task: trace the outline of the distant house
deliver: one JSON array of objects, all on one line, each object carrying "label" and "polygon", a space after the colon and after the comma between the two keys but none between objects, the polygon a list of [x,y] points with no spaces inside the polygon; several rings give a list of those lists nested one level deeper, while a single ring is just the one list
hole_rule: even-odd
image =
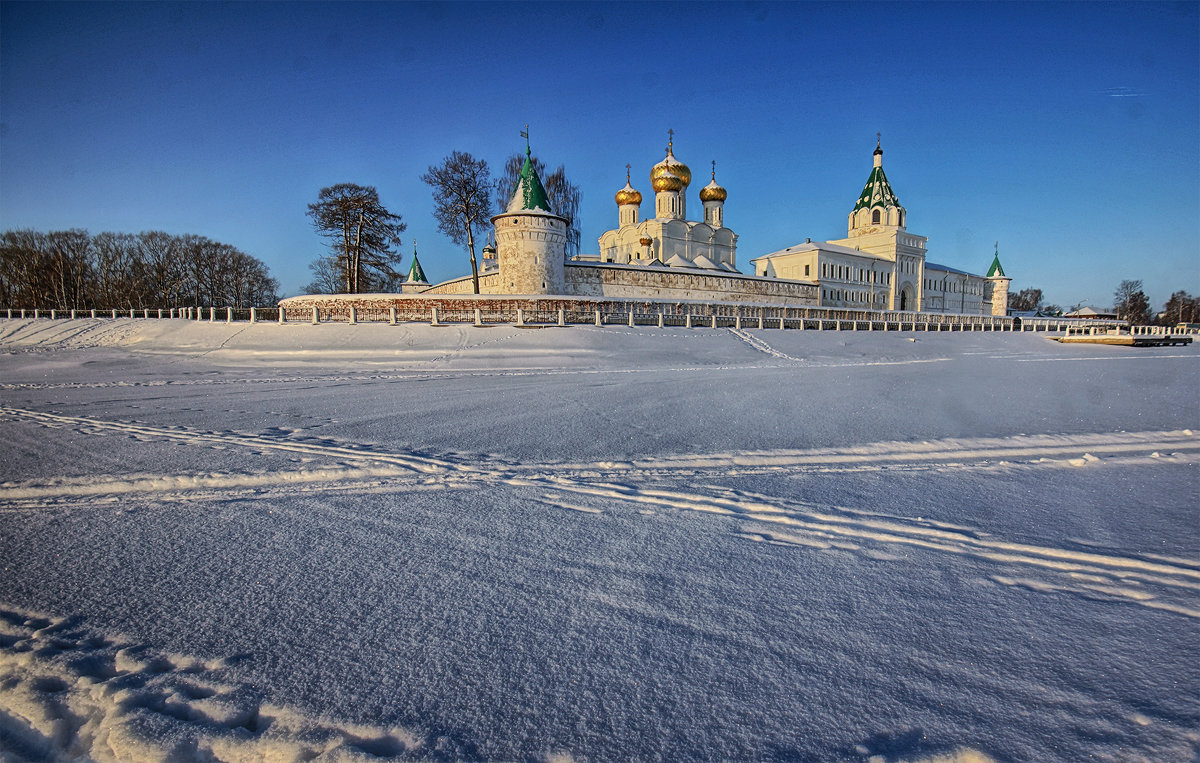
[{"label": "distant house", "polygon": [[1064,313],[1062,317],[1067,318],[1106,320],[1114,320],[1118,318],[1115,312],[1100,311],[1090,307],[1083,307],[1071,312]]}]

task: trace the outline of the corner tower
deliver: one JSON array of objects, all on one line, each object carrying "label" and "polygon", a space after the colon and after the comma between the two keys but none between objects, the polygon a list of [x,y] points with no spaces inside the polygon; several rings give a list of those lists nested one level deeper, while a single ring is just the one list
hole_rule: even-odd
[{"label": "corner tower", "polygon": [[531,162],[531,150],[527,144],[526,159],[520,172],[518,185],[506,211],[491,218],[495,231],[499,274],[502,292],[513,294],[562,294],[565,290],[564,269],[567,221],[552,212],[543,186]]},{"label": "corner tower", "polygon": [[890,185],[882,166],[882,151],[877,133],[877,146],[873,153],[873,169],[848,219],[848,237],[852,237],[887,230],[904,230],[906,222],[906,211],[900,204]]},{"label": "corner tower", "polygon": [[1001,265],[998,255],[998,243],[997,241],[994,259],[986,275],[985,300],[991,299],[991,315],[1002,317],[1007,315],[1008,295],[1011,278],[1007,277]]},{"label": "corner tower", "polygon": [[430,287],[429,283],[418,260],[416,242],[414,239],[413,246],[414,250],[413,257],[413,261],[408,274],[401,283],[401,293],[418,293]]}]

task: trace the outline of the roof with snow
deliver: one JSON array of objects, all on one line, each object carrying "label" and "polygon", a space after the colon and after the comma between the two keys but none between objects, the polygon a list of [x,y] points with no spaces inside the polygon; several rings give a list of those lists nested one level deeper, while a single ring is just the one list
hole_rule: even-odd
[{"label": "roof with snow", "polygon": [[871,259],[881,260],[885,258],[862,250],[828,242],[820,241],[808,241],[796,245],[752,259],[751,263],[781,255],[817,251],[817,250],[834,253],[850,255]]},{"label": "roof with snow", "polygon": [[947,266],[926,261],[925,266],[925,271],[940,271],[964,275],[974,275],[967,271]]},{"label": "roof with snow", "polygon": [[520,171],[518,183],[515,193],[506,210],[510,213],[524,211],[539,211],[554,214],[550,207],[546,192],[539,178],[531,160],[531,150],[528,146],[526,159]]},{"label": "roof with snow", "polygon": [[998,253],[998,249],[993,261],[987,273],[987,278],[998,277],[1007,277],[999,260]]},{"label": "roof with snow", "polygon": [[884,207],[900,207],[898,199],[891,188],[882,166],[875,166],[872,171],[856,204],[853,211],[879,206]]}]

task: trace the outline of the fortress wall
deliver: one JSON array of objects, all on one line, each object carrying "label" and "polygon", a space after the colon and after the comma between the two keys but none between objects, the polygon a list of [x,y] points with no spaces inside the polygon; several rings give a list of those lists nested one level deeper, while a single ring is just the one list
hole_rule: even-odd
[{"label": "fortress wall", "polygon": [[625,299],[674,300],[696,300],[708,302],[728,302],[790,306],[814,306],[818,304],[818,292],[815,284],[754,277],[717,271],[693,272],[596,263],[568,262],[565,269],[565,293],[571,296]]}]

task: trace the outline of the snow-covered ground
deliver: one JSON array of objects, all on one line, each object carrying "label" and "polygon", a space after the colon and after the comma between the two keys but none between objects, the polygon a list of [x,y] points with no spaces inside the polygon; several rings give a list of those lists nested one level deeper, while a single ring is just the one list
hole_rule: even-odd
[{"label": "snow-covered ground", "polygon": [[444,760],[1195,760],[1200,750],[1200,349],[1060,345],[1041,335],[866,333],[604,327],[546,328],[13,320],[0,323],[0,759],[26,760],[357,760],[376,756]]}]

